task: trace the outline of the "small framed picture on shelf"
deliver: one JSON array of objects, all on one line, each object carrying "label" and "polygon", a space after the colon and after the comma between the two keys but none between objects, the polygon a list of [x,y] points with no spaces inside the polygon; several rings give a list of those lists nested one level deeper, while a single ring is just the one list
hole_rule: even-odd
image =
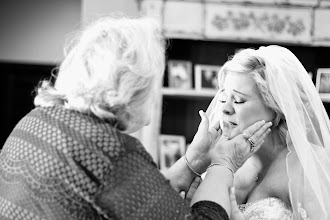
[{"label": "small framed picture on shelf", "polygon": [[196,64],[194,69],[195,83],[195,89],[198,90],[217,90],[218,88],[217,76],[221,66],[215,65],[206,65]]},{"label": "small framed picture on shelf", "polygon": [[185,89],[191,89],[192,87],[192,64],[190,61],[180,60],[169,60],[168,63],[168,77],[169,81],[168,83],[170,88]]},{"label": "small framed picture on shelf", "polygon": [[317,70],[316,81],[316,88],[319,93],[329,93],[330,95],[330,68],[320,68]]},{"label": "small framed picture on shelf", "polygon": [[173,164],[185,154],[186,146],[186,141],[184,136],[178,135],[160,135],[160,151],[159,149],[160,155],[160,169],[161,171],[165,171],[170,168]]}]

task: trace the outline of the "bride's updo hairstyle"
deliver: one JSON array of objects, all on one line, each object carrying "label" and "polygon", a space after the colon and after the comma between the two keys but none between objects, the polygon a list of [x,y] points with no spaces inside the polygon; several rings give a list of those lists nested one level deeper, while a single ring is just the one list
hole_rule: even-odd
[{"label": "bride's updo hairstyle", "polygon": [[127,130],[130,123],[134,124],[139,123],[140,117],[140,113],[135,110],[148,100],[152,95],[153,88],[158,80],[162,80],[165,64],[165,42],[161,32],[160,24],[151,18],[143,17],[134,19],[118,17],[106,17],[100,19],[88,26],[73,39],[68,46],[65,58],[58,69],[55,83],[53,86],[50,80],[45,80],[40,83],[34,102],[36,106],[47,106],[62,105],[67,108],[94,115],[100,119],[110,121],[114,120],[118,122],[118,128],[122,130]]},{"label": "bride's updo hairstyle", "polygon": [[262,99],[264,104],[268,107],[274,112],[273,127],[277,129],[282,142],[284,145],[286,142],[286,137],[288,129],[285,118],[284,114],[271,93],[267,79],[267,73],[264,59],[258,55],[257,51],[253,49],[244,49],[235,54],[231,59],[224,64],[219,73],[219,84],[220,88],[222,87],[226,76],[229,72],[244,74],[249,74],[254,80],[256,84],[258,93]]}]

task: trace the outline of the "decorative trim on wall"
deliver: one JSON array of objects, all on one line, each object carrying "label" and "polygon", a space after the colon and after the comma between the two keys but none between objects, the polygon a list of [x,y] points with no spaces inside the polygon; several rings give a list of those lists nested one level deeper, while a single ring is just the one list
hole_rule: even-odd
[{"label": "decorative trim on wall", "polygon": [[321,46],[330,46],[330,26],[328,22],[330,19],[330,0],[225,0],[141,0],[141,10],[150,15],[158,17],[162,23],[165,34],[171,38],[182,38],[208,40],[239,41],[246,42],[251,40],[270,43],[283,42],[288,43]]},{"label": "decorative trim on wall", "polygon": [[330,7],[330,0],[320,0],[320,7]]},{"label": "decorative trim on wall", "polygon": [[213,2],[217,3],[221,2],[226,3],[232,3],[251,4],[276,5],[292,5],[311,6],[316,6],[318,5],[320,0],[203,0],[206,2]]},{"label": "decorative trim on wall", "polygon": [[275,41],[299,43],[309,43],[311,40],[312,14],[312,9],[308,8],[294,8],[296,9],[279,7],[267,7],[232,5],[206,4],[205,34],[206,38],[212,38],[251,39],[270,40]]}]

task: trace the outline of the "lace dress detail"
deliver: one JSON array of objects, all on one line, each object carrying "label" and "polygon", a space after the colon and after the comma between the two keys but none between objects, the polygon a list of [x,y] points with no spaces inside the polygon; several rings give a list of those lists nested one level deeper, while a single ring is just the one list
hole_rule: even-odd
[{"label": "lace dress detail", "polygon": [[246,220],[291,220],[293,215],[291,209],[281,200],[277,198],[271,197],[263,199],[250,203],[243,204],[238,206],[241,211],[242,211],[244,215]]}]

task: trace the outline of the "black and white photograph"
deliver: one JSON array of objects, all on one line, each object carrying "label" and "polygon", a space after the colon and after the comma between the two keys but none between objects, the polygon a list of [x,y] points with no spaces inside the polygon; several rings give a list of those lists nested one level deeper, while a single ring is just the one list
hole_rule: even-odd
[{"label": "black and white photograph", "polygon": [[171,167],[175,162],[185,154],[186,146],[186,141],[184,136],[178,135],[160,135],[160,169],[161,171],[165,171]]},{"label": "black and white photograph", "polygon": [[330,68],[320,68],[317,70],[316,83],[316,89],[317,89],[319,93],[330,93]]},{"label": "black and white photograph", "polygon": [[168,72],[169,86],[170,88],[185,89],[192,89],[192,64],[190,61],[180,60],[169,60],[168,63]]},{"label": "black and white photograph", "polygon": [[217,77],[218,73],[221,68],[221,66],[215,65],[206,65],[196,64],[194,69],[195,83],[195,89],[198,90],[217,90],[218,88]]},{"label": "black and white photograph", "polygon": [[330,220],[330,0],[78,0],[2,0],[0,6],[0,67],[1,83],[0,184],[0,219],[21,220],[45,219],[49,220],[130,219],[163,220],[182,219],[239,220],[263,219],[268,220]]}]

